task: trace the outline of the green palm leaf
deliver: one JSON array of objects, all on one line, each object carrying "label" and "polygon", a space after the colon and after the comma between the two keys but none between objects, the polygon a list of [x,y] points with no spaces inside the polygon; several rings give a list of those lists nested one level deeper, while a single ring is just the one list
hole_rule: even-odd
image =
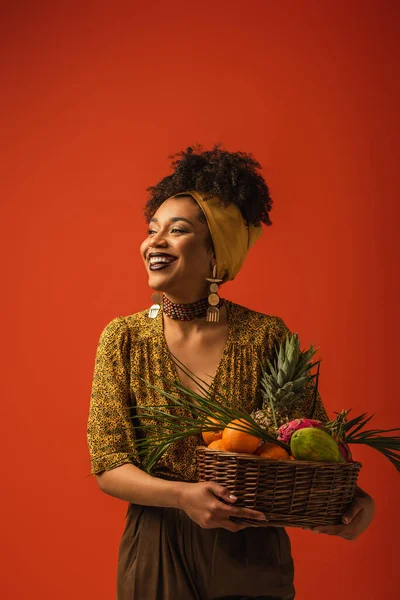
[{"label": "green palm leaf", "polygon": [[400,472],[400,435],[394,436],[387,434],[400,431],[400,428],[384,429],[376,429],[364,430],[365,425],[373,418],[374,414],[368,417],[366,412],[348,421],[347,416],[353,409],[348,409],[337,413],[337,418],[329,422],[325,425],[331,434],[344,441],[348,444],[363,444],[375,449],[381,453],[392,462],[396,469]]}]

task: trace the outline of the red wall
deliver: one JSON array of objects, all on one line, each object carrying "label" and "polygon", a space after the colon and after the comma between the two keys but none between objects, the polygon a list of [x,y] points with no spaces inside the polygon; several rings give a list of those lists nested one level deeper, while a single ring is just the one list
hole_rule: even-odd
[{"label": "red wall", "polygon": [[[400,426],[398,391],[398,296],[395,288],[399,254],[398,226],[399,104],[398,74],[399,5],[394,1],[205,1],[201,3],[172,0],[168,2],[10,2],[2,7],[0,36],[3,88],[1,103],[3,246],[3,364],[3,466],[2,471],[5,556],[1,561],[1,595],[8,600],[113,599],[117,551],[127,505],[100,492],[91,476],[86,443],[86,424],[96,345],[103,326],[116,316],[134,313],[149,305],[150,294],[138,250],[145,231],[141,212],[146,188],[170,172],[167,156],[199,141],[207,147],[220,140],[228,150],[251,151],[261,163],[275,203],[271,216],[273,223],[252,251],[240,275],[224,289],[226,297],[257,310],[282,317],[301,337],[304,346],[315,343],[323,360],[319,387],[329,412],[353,406],[354,413],[375,412],[376,427]],[[354,455],[364,463],[360,484],[377,499],[376,517],[370,529],[356,542],[290,529],[295,557],[297,600],[373,600],[394,597],[398,579],[397,569],[399,476],[392,465],[377,453],[360,448]]]}]

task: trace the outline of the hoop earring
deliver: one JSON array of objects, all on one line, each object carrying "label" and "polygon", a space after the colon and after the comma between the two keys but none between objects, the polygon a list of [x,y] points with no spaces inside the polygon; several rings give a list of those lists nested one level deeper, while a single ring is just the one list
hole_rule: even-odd
[{"label": "hoop earring", "polygon": [[151,298],[153,303],[149,310],[148,315],[148,317],[153,319],[156,318],[162,305],[162,300],[163,296],[162,293],[156,292],[154,293],[153,293]]},{"label": "hoop earring", "polygon": [[207,312],[206,321],[208,322],[219,323],[220,311],[218,307],[220,302],[220,298],[218,295],[218,283],[222,283],[224,280],[216,278],[217,272],[217,267],[218,266],[214,265],[213,270],[213,278],[206,278],[207,281],[210,282],[210,293],[208,297],[208,302],[210,306],[208,307]]}]

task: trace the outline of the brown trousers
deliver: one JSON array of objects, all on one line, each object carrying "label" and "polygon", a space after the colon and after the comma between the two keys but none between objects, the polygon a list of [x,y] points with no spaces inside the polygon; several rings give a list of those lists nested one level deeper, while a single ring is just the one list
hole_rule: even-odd
[{"label": "brown trousers", "polygon": [[117,581],[117,600],[244,600],[257,598],[261,600],[293,600],[295,593],[293,582],[294,570],[289,537],[284,528],[266,527],[250,527],[234,533],[224,529],[203,529],[191,520],[185,512],[177,509],[142,506],[130,504],[127,512],[125,526],[119,549]]}]

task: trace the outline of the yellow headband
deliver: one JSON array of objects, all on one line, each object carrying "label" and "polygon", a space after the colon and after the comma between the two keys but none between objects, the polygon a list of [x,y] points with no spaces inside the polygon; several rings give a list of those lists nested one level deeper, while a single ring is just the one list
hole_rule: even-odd
[{"label": "yellow headband", "polygon": [[218,195],[204,201],[205,193],[192,190],[175,194],[172,198],[184,195],[190,195],[196,200],[205,215],[214,245],[217,268],[217,278],[226,281],[233,280],[242,266],[248,251],[262,234],[262,226],[247,225],[238,207],[232,203],[226,207],[222,206]]}]

